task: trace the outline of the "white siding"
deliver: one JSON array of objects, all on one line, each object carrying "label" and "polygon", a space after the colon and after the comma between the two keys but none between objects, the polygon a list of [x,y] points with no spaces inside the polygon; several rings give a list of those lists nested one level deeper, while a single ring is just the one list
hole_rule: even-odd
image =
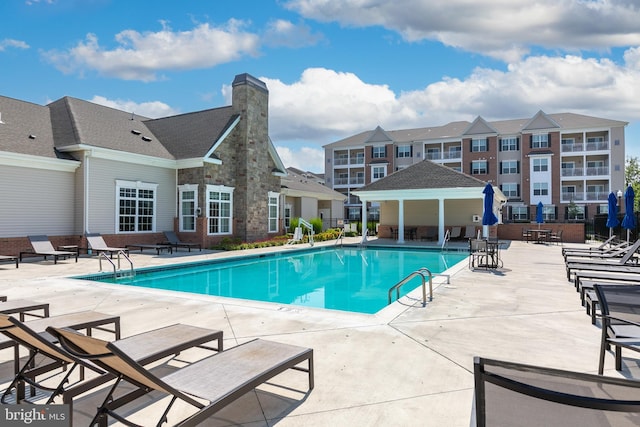
[{"label": "white siding", "polygon": [[0,237],[20,237],[28,235],[43,234],[52,236],[74,234],[74,198],[75,190],[74,173],[41,169],[7,166],[1,166],[0,171],[0,225]]},{"label": "white siding", "polygon": [[173,229],[173,221],[176,208],[176,170],[114,161],[91,157],[89,161],[89,210],[88,231],[106,234],[116,234],[116,180],[138,181],[158,184],[156,214],[156,232]]}]

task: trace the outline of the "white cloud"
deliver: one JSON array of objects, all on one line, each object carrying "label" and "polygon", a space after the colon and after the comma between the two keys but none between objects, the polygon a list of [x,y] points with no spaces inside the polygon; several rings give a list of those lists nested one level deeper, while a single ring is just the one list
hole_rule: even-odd
[{"label": "white cloud", "polygon": [[[456,120],[472,120],[479,115],[488,120],[495,120],[531,117],[540,109],[548,113],[570,112],[632,122],[640,120],[640,48],[631,48],[624,53],[625,64],[618,64],[606,59],[585,58],[573,55],[561,57],[536,56],[510,65],[506,71],[478,67],[464,79],[446,78],[420,89],[396,94],[386,86],[369,84],[360,79],[354,74],[319,68],[306,69],[297,82],[286,84],[279,80],[262,77],[270,91],[270,134],[276,145],[288,145],[288,151],[283,151],[283,160],[298,163],[312,157],[287,141],[306,141],[301,145],[319,147],[379,126],[387,130],[443,125]],[[324,164],[318,163],[317,169],[302,164],[299,169],[323,172]]]},{"label": "white cloud", "polygon": [[96,95],[90,101],[94,103],[117,109],[123,111],[130,112],[142,116],[150,118],[166,117],[167,116],[178,114],[180,111],[175,110],[165,103],[158,101],[154,101],[139,103],[129,100],[121,100],[119,99],[113,100],[102,96]]},{"label": "white cloud", "polygon": [[321,34],[313,34],[310,27],[304,24],[300,24],[296,25],[289,21],[280,19],[269,22],[263,37],[264,44],[274,47],[281,47],[296,48],[315,45],[325,37]]},{"label": "white cloud", "polygon": [[246,24],[242,21],[231,19],[222,27],[213,27],[208,24],[201,24],[188,31],[173,31],[163,23],[163,29],[157,32],[140,32],[133,30],[125,30],[115,36],[116,46],[110,49],[100,46],[96,34],[87,34],[86,39],[67,51],[49,51],[44,53],[44,57],[64,73],[82,73],[86,70],[97,70],[101,75],[129,80],[151,81],[158,79],[157,73],[161,71],[171,71],[212,67],[220,64],[237,60],[245,56],[257,56],[260,42],[257,35],[242,30]]},{"label": "white cloud", "polygon": [[8,48],[29,49],[30,46],[25,42],[23,41],[13,39],[5,38],[7,39],[0,40],[0,52],[4,51]]},{"label": "white cloud", "polygon": [[481,2],[465,0],[434,1],[430,0],[397,0],[393,2],[374,0],[288,0],[284,6],[299,13],[304,17],[324,22],[338,22],[343,25],[356,27],[381,26],[402,35],[408,41],[432,40],[468,51],[480,53],[511,62],[527,54],[532,46],[539,46],[550,49],[575,50],[589,50],[606,49],[612,47],[640,45],[640,9],[635,2],[623,0],[540,0],[533,2],[526,0],[486,0]]},{"label": "white cloud", "polygon": [[305,146],[300,146],[293,148],[275,145],[277,152],[286,167],[293,167],[305,171],[310,171],[318,173],[324,173],[324,150],[317,148]]}]

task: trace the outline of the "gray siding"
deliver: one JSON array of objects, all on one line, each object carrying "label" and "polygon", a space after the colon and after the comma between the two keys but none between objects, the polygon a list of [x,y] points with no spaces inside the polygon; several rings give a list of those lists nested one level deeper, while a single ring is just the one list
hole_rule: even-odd
[{"label": "gray siding", "polygon": [[74,234],[74,212],[73,208],[75,189],[74,173],[22,167],[2,166],[0,170],[0,180],[3,184],[0,189],[0,237],[20,237],[29,235],[44,234],[52,236]]},{"label": "gray siding", "polygon": [[176,208],[176,170],[143,165],[119,162],[91,157],[89,161],[89,186],[88,231],[106,234],[116,234],[116,180],[141,181],[141,182],[158,184],[156,199],[156,232],[173,229],[173,221]]}]

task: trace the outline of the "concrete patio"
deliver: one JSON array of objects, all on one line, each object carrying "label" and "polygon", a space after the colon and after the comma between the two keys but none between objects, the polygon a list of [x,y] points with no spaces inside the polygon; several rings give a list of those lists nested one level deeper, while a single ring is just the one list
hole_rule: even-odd
[{"label": "concrete patio", "polygon": [[[25,298],[51,303],[51,316],[85,309],[121,316],[123,337],[174,323],[184,323],[223,330],[226,349],[257,337],[314,348],[316,388],[306,395],[306,376],[299,372],[286,372],[225,408],[202,425],[211,426],[370,426],[375,425],[468,426],[472,407],[473,387],[473,355],[591,373],[597,373],[600,328],[591,324],[572,284],[566,281],[561,246],[529,244],[514,240],[501,254],[505,266],[495,271],[468,270],[466,260],[453,268],[450,285],[439,279],[435,288],[433,301],[422,307],[415,292],[375,315],[367,315],[104,284],[74,280],[64,277],[98,272],[97,258],[81,257],[77,265],[72,259],[60,262],[28,260],[17,269],[11,264],[0,264],[0,294],[13,299]],[[242,255],[251,251],[227,253],[182,251],[172,255],[132,254],[136,267]],[[132,421],[147,425],[161,415],[160,404],[167,401],[159,395],[153,394],[128,406]],[[102,390],[80,397],[74,412],[74,425],[83,427],[104,394]],[[606,357],[605,375],[639,378],[640,368],[637,360],[625,357],[623,373],[615,372],[612,354]],[[0,352],[0,372],[3,383],[10,380],[11,351]],[[168,426],[193,409],[177,403],[169,415]]]}]

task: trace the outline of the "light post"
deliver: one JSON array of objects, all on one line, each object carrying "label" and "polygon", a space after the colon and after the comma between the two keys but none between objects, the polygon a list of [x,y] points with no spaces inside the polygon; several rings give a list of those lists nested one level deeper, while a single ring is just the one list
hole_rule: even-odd
[{"label": "light post", "polygon": [[619,213],[622,213],[622,199],[623,193],[620,189],[617,191],[618,205],[618,209]]}]

